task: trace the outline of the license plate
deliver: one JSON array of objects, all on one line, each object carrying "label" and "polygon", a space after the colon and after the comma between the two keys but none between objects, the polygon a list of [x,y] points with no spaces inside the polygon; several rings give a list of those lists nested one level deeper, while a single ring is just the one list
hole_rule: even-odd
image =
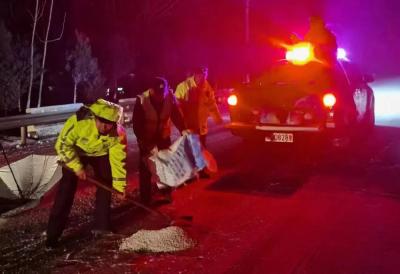
[{"label": "license plate", "polygon": [[271,137],[266,137],[265,140],[267,142],[271,142],[288,143],[293,143],[294,139],[293,137],[293,133],[273,133]]}]

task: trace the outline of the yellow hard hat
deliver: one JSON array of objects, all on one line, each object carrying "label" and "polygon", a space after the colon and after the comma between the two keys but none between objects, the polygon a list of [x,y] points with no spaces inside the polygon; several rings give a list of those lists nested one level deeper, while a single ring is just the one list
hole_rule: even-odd
[{"label": "yellow hard hat", "polygon": [[95,116],[99,117],[112,122],[116,122],[119,120],[120,116],[120,106],[111,102],[107,101],[103,99],[98,99],[95,103],[91,104],[89,108]]}]

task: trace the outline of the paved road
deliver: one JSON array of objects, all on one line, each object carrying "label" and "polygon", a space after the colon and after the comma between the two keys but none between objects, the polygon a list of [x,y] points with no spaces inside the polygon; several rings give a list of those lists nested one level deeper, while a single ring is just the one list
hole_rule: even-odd
[{"label": "paved road", "polygon": [[[124,273],[398,273],[400,268],[400,186],[399,182],[400,162],[400,129],[393,127],[377,127],[374,135],[367,138],[354,150],[337,154],[327,152],[310,156],[308,151],[313,150],[313,144],[304,145],[297,148],[279,149],[244,143],[222,128],[213,127],[209,140],[209,147],[218,161],[220,171],[216,177],[193,182],[173,192],[174,203],[156,208],[173,217],[193,215],[193,223],[182,226],[197,243],[196,247],[185,252],[158,255],[150,254],[120,254],[117,249],[118,237],[113,243],[89,239],[83,236],[92,213],[85,211],[72,215],[70,229],[66,231],[66,239],[61,248],[50,254],[44,252],[38,232],[44,228],[45,221],[38,229],[24,227],[23,237],[13,238],[16,242],[1,248],[3,258],[8,260],[0,269],[25,271],[29,265],[37,272],[72,273],[80,272]],[[127,236],[143,228],[154,228],[162,226],[151,216],[129,205],[122,205],[113,211],[117,232]],[[130,187],[137,185],[137,174],[135,164],[137,150],[133,144],[130,148]],[[78,205],[89,195],[87,189],[82,189],[75,200]],[[49,203],[43,202],[41,215],[46,221]]]},{"label": "paved road", "polygon": [[187,229],[199,244],[193,251],[175,255],[141,257],[142,263],[132,268],[147,273],[372,273],[398,273],[400,268],[400,216],[399,151],[400,131],[396,128],[378,127],[374,135],[358,148],[343,155],[324,154],[317,157],[307,157],[307,151],[313,148],[311,144],[305,149],[276,150],[245,144],[227,132],[219,132],[210,137],[210,147],[220,164],[220,174],[215,178],[196,182],[174,192],[175,203],[162,209],[171,214],[191,214],[194,218],[193,225]]}]

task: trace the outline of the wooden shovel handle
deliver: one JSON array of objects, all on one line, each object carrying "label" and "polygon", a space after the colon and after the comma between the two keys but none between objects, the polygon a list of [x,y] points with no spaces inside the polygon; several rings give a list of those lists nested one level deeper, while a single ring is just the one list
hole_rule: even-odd
[{"label": "wooden shovel handle", "polygon": [[[168,220],[170,222],[172,221],[170,217],[158,211],[152,209],[144,205],[143,204],[132,199],[124,198],[128,200],[128,201],[152,214],[160,215],[164,218]],[[110,192],[118,195],[122,195],[122,193],[121,193],[116,190],[112,188],[107,186],[99,181],[91,177],[87,177],[86,180],[87,181],[94,184],[99,187]]]}]

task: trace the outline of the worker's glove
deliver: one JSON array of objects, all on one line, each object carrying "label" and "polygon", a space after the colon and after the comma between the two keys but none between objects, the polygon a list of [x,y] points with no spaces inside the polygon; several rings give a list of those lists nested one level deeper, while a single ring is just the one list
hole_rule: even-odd
[{"label": "worker's glove", "polygon": [[181,132],[182,136],[186,136],[191,134],[194,132],[190,131],[192,130],[186,129]]},{"label": "worker's glove", "polygon": [[125,192],[126,183],[122,181],[116,181],[114,182],[113,183],[113,188],[122,194]]},{"label": "worker's glove", "polygon": [[75,172],[75,175],[81,180],[85,181],[87,177],[85,169],[80,169],[80,170]]}]

